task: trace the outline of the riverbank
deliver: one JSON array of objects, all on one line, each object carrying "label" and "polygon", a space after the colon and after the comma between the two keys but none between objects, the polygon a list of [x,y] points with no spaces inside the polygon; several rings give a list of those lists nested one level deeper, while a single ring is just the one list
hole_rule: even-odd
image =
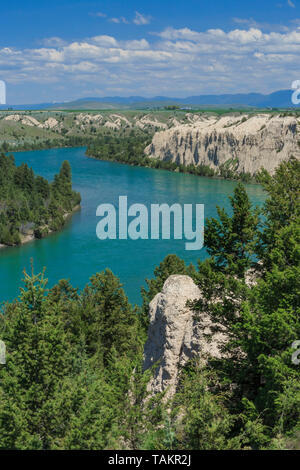
[{"label": "riverbank", "polygon": [[[151,168],[192,175],[209,177],[215,179],[234,181],[241,181],[245,183],[260,184],[256,177],[253,177],[249,174],[240,173],[223,175],[216,174],[214,170],[205,165],[195,166],[178,165],[174,163],[155,159],[151,159],[147,157],[140,157],[140,162],[134,161],[135,162],[125,161],[116,157],[114,158],[106,158],[93,155],[86,153],[86,156],[97,160],[108,161],[113,161],[131,166]],[[88,140],[80,145],[58,145],[54,144],[53,146],[41,147],[37,146],[31,149],[20,147],[8,150],[9,153],[28,151],[50,150],[57,149],[88,148],[92,141]],[[221,171],[226,172],[226,169],[221,169]]]},{"label": "riverbank", "polygon": [[22,145],[15,147],[10,145],[4,153],[15,153],[33,151],[50,150],[54,149],[75,148],[82,148],[87,147],[91,140],[92,139],[88,138],[72,145],[71,145],[67,143],[63,143],[60,146],[57,142],[53,142],[53,144],[45,145],[31,145],[30,148],[26,145]]},{"label": "riverbank", "polygon": [[245,183],[255,183],[259,182],[256,174],[247,173],[238,171],[238,161],[228,161],[224,164],[220,164],[218,167],[212,168],[211,165],[202,163],[197,165],[192,163],[187,165],[183,163],[177,163],[177,161],[166,160],[163,158],[155,158],[155,156],[149,156],[145,154],[145,149],[149,148],[152,140],[152,136],[148,134],[132,133],[126,135],[100,136],[89,144],[86,151],[86,156],[106,161],[113,161],[128,164],[132,166],[145,167],[155,169],[162,169],[174,172],[221,179],[241,181]]},{"label": "riverbank", "polygon": [[[221,165],[217,171],[208,165],[186,165],[145,156],[144,149],[150,144],[153,134],[138,130],[131,134],[123,135],[117,134],[89,135],[88,137],[78,136],[65,136],[60,139],[49,139],[45,142],[36,142],[29,145],[25,144],[16,146],[7,146],[7,152],[14,153],[26,151],[33,151],[70,148],[82,148],[87,147],[86,156],[105,161],[112,161],[133,166],[150,168],[155,169],[160,169],[187,174],[202,176],[218,179],[241,181],[245,183],[258,183],[257,178],[249,173],[240,173],[231,168],[226,165]],[[109,143],[110,149],[105,148]],[[120,149],[120,143],[122,144]]]},{"label": "riverbank", "polygon": [[155,159],[151,159],[148,157],[141,157],[140,161],[123,161],[122,159],[114,158],[106,158],[102,156],[101,157],[89,154],[87,150],[86,157],[101,161],[110,161],[134,167],[142,167],[160,170],[163,170],[175,173],[188,174],[198,176],[207,177],[216,180],[239,181],[249,184],[260,184],[258,176],[253,177],[249,174],[237,173],[228,176],[217,174],[210,167],[203,165],[197,166],[192,166],[178,165],[174,163]]},{"label": "riverbank", "polygon": [[[140,161],[138,163],[134,158],[135,162],[124,161],[116,156],[115,158],[106,158],[93,155],[86,153],[86,156],[97,160],[108,161],[114,161],[123,164],[139,167],[143,167],[193,175],[209,177],[215,179],[234,181],[241,181],[245,183],[259,184],[257,177],[253,177],[249,174],[239,173],[235,173],[228,174],[228,172],[225,168],[220,171],[224,174],[216,174],[214,170],[205,165],[195,166],[178,165],[174,163],[155,159],[151,159],[148,157],[140,157]],[[45,147],[37,146],[31,149],[24,147],[19,147],[14,149],[10,148],[7,152],[14,153],[28,151],[50,150],[57,149],[88,148],[92,141],[87,139],[88,140],[80,145],[58,145],[56,144]]]},{"label": "riverbank", "polygon": [[81,210],[81,205],[77,204],[72,210],[71,212],[68,212],[63,215],[63,217],[65,221],[64,225],[59,229],[61,230],[51,230],[48,225],[46,227],[45,225],[37,228],[37,230],[39,230],[43,231],[44,235],[39,237],[36,237],[34,233],[30,234],[20,234],[20,240],[21,240],[19,244],[10,245],[0,244],[0,250],[6,249],[18,246],[21,246],[34,241],[40,240],[47,237],[60,231],[64,228],[65,224],[73,215],[75,213]]},{"label": "riverbank", "polygon": [[68,160],[63,161],[58,174],[53,174],[52,182],[35,173],[24,161],[18,166],[14,156],[2,154],[0,158],[1,213],[0,234],[0,244],[6,246],[17,246],[30,242],[31,240],[43,238],[52,232],[58,231],[64,226],[66,218],[81,203],[81,195],[72,189],[72,171]]}]

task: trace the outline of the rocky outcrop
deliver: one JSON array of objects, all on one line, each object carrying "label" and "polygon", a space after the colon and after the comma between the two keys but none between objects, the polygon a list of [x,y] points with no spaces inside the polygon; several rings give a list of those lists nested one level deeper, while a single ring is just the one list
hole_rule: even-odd
[{"label": "rocky outcrop", "polygon": [[263,167],[272,174],[277,166],[283,161],[293,156],[300,159],[300,148],[299,121],[294,117],[285,117],[262,114],[253,116],[227,116],[220,118],[197,116],[196,120],[155,134],[151,143],[145,150],[145,154],[150,157],[185,165],[206,165],[218,172],[221,167],[240,173],[249,173],[253,175]]},{"label": "rocky outcrop", "polygon": [[144,351],[144,371],[154,366],[153,375],[148,385],[148,389],[152,393],[166,391],[167,396],[174,394],[177,385],[180,368],[195,356],[199,357],[205,360],[207,356],[220,357],[221,353],[220,348],[226,341],[226,333],[214,333],[210,341],[208,337],[212,332],[212,323],[207,314],[203,313],[195,320],[193,311],[186,305],[188,300],[195,300],[200,298],[201,292],[190,277],[183,275],[173,275],[166,280],[161,293],[157,294],[150,304],[150,323],[147,340]]}]

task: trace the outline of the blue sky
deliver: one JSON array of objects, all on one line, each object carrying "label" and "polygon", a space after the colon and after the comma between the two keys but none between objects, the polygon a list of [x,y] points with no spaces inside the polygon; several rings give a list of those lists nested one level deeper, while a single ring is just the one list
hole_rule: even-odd
[{"label": "blue sky", "polygon": [[267,93],[279,89],[290,88],[291,82],[300,78],[300,0],[226,1],[179,0],[125,1],[30,0],[24,1],[17,0],[1,5],[0,54],[0,78],[7,83],[8,102],[12,104],[51,101],[65,101],[88,96],[135,95],[152,96],[156,95],[185,96],[210,93],[259,92]]}]

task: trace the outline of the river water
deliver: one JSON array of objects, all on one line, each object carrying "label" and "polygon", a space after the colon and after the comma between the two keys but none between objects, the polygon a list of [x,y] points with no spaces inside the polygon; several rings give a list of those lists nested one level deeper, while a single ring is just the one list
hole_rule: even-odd
[{"label": "river water", "polygon": [[[15,153],[16,164],[26,163],[37,173],[51,181],[64,160],[69,160],[72,167],[74,189],[82,194],[82,206],[80,211],[75,214],[63,230],[44,239],[32,242],[22,246],[0,250],[0,302],[11,300],[18,295],[22,282],[24,268],[30,271],[30,260],[33,259],[35,272],[39,272],[46,266],[46,276],[49,280],[49,288],[60,279],[69,279],[74,287],[83,288],[91,275],[108,267],[121,279],[129,299],[135,303],[140,303],[140,289],[146,277],[152,277],[154,269],[168,253],[174,253],[181,257],[188,263],[195,263],[206,256],[205,249],[198,251],[185,251],[185,240],[112,240],[100,241],[96,235],[96,228],[99,218],[95,216],[98,204],[107,203],[118,205],[119,196],[127,196],[129,205],[136,203],[145,204],[150,209],[150,204],[158,203],[205,204],[205,217],[216,216],[216,204],[229,209],[228,195],[232,195],[236,182],[220,180],[153,169],[135,167],[87,158],[84,148],[68,148]],[[260,205],[264,199],[264,193],[260,185],[247,185],[247,191],[253,203]]]}]

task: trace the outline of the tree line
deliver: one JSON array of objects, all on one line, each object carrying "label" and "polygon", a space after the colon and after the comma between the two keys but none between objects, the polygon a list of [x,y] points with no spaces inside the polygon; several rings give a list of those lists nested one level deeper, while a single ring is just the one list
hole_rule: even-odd
[{"label": "tree line", "polygon": [[54,180],[51,184],[44,178],[40,176],[36,176],[31,168],[25,163],[17,167],[13,155],[5,155],[3,152],[0,156],[0,243],[7,245],[19,245],[22,241],[22,236],[29,233],[33,234],[37,238],[41,238],[51,231],[59,230],[65,223],[65,215],[71,212],[76,205],[80,204],[80,194],[72,190],[72,183],[71,168],[68,161],[64,161],[61,166],[60,173],[54,176]]},{"label": "tree line", "polygon": [[213,177],[219,176],[226,179],[236,179],[247,183],[256,179],[248,173],[239,173],[233,169],[227,167],[229,165],[221,165],[218,171],[205,164],[201,164],[196,166],[192,164],[189,165],[179,164],[175,162],[147,157],[144,152],[145,148],[152,142],[152,134],[145,131],[132,131],[124,135],[101,135],[89,142],[86,152],[87,156],[102,160],[109,160],[136,166],[142,166],[157,169],[161,169],[200,176]]}]

